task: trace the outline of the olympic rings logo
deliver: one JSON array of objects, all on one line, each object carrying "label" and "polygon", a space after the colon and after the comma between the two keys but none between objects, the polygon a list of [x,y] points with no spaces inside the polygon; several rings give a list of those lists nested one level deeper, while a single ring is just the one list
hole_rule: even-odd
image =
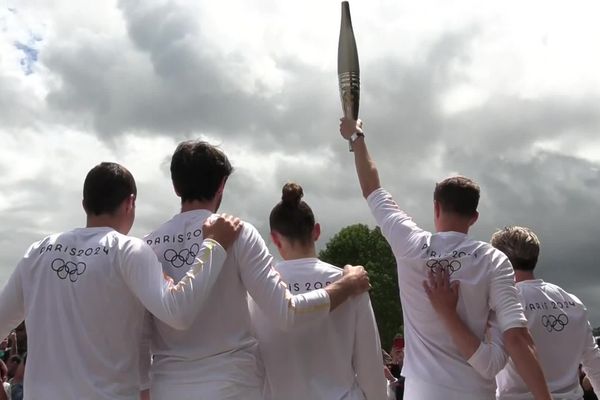
[{"label": "olympic rings logo", "polygon": [[185,248],[178,252],[173,249],[166,249],[163,255],[166,262],[170,263],[173,267],[177,268],[181,268],[185,265],[191,266],[193,264],[200,249],[200,246],[195,242],[189,249]]},{"label": "olympic rings logo", "polygon": [[562,313],[557,316],[551,315],[543,315],[541,321],[542,325],[543,325],[549,333],[554,331],[558,332],[562,331],[569,322],[568,316],[566,314]]},{"label": "olympic rings logo", "polygon": [[56,272],[58,277],[63,280],[68,278],[72,282],[76,282],[79,276],[80,276],[85,272],[87,267],[85,263],[83,262],[66,261],[61,258],[57,258],[52,261],[51,265],[51,269]]},{"label": "olympic rings logo", "polygon": [[455,272],[461,268],[461,264],[459,260],[454,260],[450,261],[446,259],[431,259],[426,262],[426,265],[431,271],[434,275],[437,271],[447,271],[450,276]]}]

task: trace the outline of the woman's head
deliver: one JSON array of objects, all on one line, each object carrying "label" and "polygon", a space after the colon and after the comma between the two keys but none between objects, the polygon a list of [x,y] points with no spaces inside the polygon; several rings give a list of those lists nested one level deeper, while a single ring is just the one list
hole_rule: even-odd
[{"label": "woman's head", "polygon": [[295,183],[286,183],[283,187],[281,200],[272,210],[270,216],[270,227],[273,239],[278,248],[281,249],[277,239],[282,239],[288,242],[292,246],[298,246],[302,247],[313,246],[320,233],[320,228],[315,222],[314,214],[306,202],[302,201],[303,193],[302,187]]}]

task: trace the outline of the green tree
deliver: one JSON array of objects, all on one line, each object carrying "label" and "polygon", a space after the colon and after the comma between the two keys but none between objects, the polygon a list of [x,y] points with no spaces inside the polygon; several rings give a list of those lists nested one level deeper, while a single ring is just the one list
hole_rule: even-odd
[{"label": "green tree", "polygon": [[596,336],[600,336],[600,327],[597,327],[593,329],[593,335]]},{"label": "green tree", "polygon": [[363,265],[369,273],[370,281],[373,288],[370,292],[370,296],[378,326],[383,348],[389,351],[395,334],[402,331],[402,311],[400,302],[395,259],[389,245],[381,233],[379,228],[371,229],[363,224],[356,224],[344,228],[333,237],[319,255],[320,259],[331,264],[341,267],[347,264],[358,265]]}]

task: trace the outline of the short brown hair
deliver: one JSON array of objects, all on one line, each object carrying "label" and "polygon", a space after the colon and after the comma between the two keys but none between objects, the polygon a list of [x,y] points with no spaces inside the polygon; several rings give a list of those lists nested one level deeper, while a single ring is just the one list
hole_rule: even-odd
[{"label": "short brown hair", "polygon": [[183,202],[197,200],[201,201],[212,200],[215,196],[223,180],[227,178],[234,171],[225,153],[215,146],[203,141],[191,140],[182,142],[178,145],[172,157],[170,168],[172,181],[177,192]]},{"label": "short brown hair", "polygon": [[479,185],[472,180],[462,176],[456,176],[445,179],[437,184],[434,191],[434,200],[439,203],[444,212],[456,213],[462,216],[471,217],[476,213],[480,195],[480,190]]},{"label": "short brown hair", "polygon": [[510,226],[498,231],[494,233],[491,239],[491,245],[503,252],[509,259],[514,269],[532,271],[536,266],[538,259],[540,247],[540,242],[536,234],[529,228],[517,226]]}]

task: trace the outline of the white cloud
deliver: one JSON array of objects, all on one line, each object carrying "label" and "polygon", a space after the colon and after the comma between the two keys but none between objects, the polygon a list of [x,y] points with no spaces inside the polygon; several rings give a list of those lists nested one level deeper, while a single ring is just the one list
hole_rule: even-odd
[{"label": "white cloud", "polygon": [[[84,224],[80,206],[82,180],[90,167],[103,160],[122,162],[135,174],[139,185],[138,219],[133,233],[140,236],[179,210],[169,181],[167,161],[178,141],[199,136],[222,145],[238,171],[230,179],[223,207],[246,218],[266,233],[266,219],[286,179],[299,180],[324,229],[322,244],[341,227],[356,222],[373,223],[356,184],[351,157],[336,130],[340,110],[335,69],[341,5],[337,1],[156,1],[126,0],[109,2],[53,0],[5,3],[14,10],[0,10],[0,170],[4,175],[0,190],[0,243],[6,251],[1,256],[0,280],[4,280],[29,243],[47,233]],[[600,277],[593,269],[593,241],[598,235],[598,207],[600,102],[600,55],[593,51],[600,27],[595,20],[600,8],[593,0],[570,4],[537,0],[493,2],[429,0],[413,3],[384,0],[352,0],[351,9],[361,63],[363,89],[361,111],[372,152],[380,168],[382,179],[420,224],[431,229],[431,191],[435,181],[455,171],[478,178],[483,186],[482,220],[473,235],[486,240],[494,228],[511,223],[530,223],[551,243],[541,271],[582,296],[590,308],[595,325],[600,325],[600,298],[588,285]],[[13,43],[30,43],[33,34],[43,39],[34,43],[40,54],[31,74],[26,76],[20,63],[24,54]],[[573,273],[560,268],[565,253],[581,264]]]}]

